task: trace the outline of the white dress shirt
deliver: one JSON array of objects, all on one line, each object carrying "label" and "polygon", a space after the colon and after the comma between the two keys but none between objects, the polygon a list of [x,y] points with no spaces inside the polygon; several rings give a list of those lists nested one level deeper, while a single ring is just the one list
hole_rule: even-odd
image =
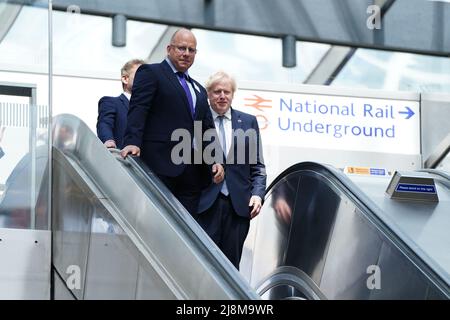
[{"label": "white dress shirt", "polygon": [[[232,142],[232,129],[231,112],[231,108],[229,108],[227,112],[224,114],[223,123],[225,134],[226,146],[227,150],[224,150],[226,155],[228,155]],[[219,125],[220,127],[220,119],[217,117],[221,116],[211,108],[210,107],[215,124],[217,134],[220,136]]]},{"label": "white dress shirt", "polygon": [[[196,95],[193,82],[191,81],[186,81],[187,84],[192,97],[194,111],[195,111],[196,103],[197,98]],[[178,72],[172,63],[169,58],[167,58],[165,59],[171,68],[174,73],[176,73]],[[184,73],[187,77],[187,79],[190,79],[190,77],[188,73],[188,71],[184,72]],[[178,82],[179,81],[181,85],[181,82],[177,75]],[[200,90],[197,87],[198,91]]]}]

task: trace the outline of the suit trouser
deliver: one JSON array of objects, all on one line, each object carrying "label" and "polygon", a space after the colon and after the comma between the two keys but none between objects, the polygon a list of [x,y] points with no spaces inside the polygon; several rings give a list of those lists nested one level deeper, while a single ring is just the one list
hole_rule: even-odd
[{"label": "suit trouser", "polygon": [[201,193],[201,187],[200,179],[201,181],[200,169],[198,165],[186,165],[185,169],[181,175],[174,177],[163,176],[158,174],[158,176],[160,179],[168,188],[180,202],[189,212],[192,216],[197,212],[198,206],[199,201]]},{"label": "suit trouser", "polygon": [[239,265],[242,253],[243,245],[249,230],[250,219],[239,216],[233,208],[230,197],[227,197],[220,193],[218,197],[211,207],[207,210],[197,215],[197,221],[237,269],[239,269]]}]

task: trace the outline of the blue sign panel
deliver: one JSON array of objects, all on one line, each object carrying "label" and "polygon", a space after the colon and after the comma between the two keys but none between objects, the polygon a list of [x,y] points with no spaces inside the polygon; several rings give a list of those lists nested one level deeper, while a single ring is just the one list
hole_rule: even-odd
[{"label": "blue sign panel", "polygon": [[435,186],[432,185],[414,184],[399,183],[396,188],[396,192],[408,192],[423,193],[427,193],[436,194],[436,190]]},{"label": "blue sign panel", "polygon": [[377,168],[370,168],[370,175],[380,175],[382,176],[386,175],[386,171],[385,169]]}]

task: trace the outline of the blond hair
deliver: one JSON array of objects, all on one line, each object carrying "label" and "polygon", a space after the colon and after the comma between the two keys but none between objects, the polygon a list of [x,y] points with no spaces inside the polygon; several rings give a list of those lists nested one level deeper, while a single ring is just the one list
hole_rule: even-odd
[{"label": "blond hair", "polygon": [[121,76],[129,75],[132,68],[136,65],[140,65],[145,64],[145,61],[140,59],[132,59],[125,63],[121,69]]},{"label": "blond hair", "polygon": [[219,71],[214,74],[210,76],[206,82],[205,87],[208,93],[209,92],[210,92],[215,85],[216,84],[224,80],[229,80],[231,84],[233,94],[236,90],[236,82],[233,76],[230,75],[223,71]]}]

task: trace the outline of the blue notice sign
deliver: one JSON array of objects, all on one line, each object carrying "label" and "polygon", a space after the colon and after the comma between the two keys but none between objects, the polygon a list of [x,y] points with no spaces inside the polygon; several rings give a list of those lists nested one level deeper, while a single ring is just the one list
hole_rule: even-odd
[{"label": "blue notice sign", "polygon": [[396,188],[396,192],[406,192],[425,193],[436,194],[436,190],[435,186],[431,185],[415,184],[411,184],[399,183]]},{"label": "blue notice sign", "polygon": [[386,171],[385,169],[377,168],[370,168],[370,175],[382,175],[382,176],[386,175]]}]

